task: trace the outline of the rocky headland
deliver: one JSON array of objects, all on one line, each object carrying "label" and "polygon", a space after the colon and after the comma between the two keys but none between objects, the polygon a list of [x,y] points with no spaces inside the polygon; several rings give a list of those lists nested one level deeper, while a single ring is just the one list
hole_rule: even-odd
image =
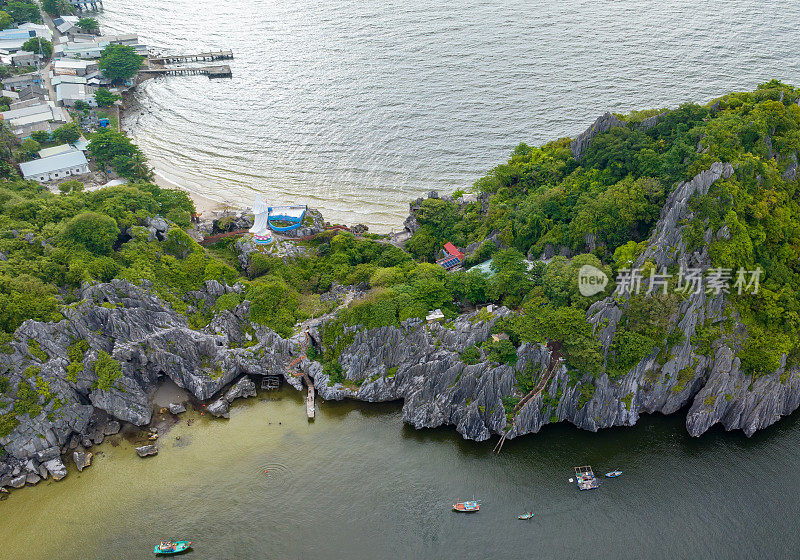
[{"label": "rocky headland", "polygon": [[[65,461],[73,461],[80,471],[91,463],[90,448],[129,425],[146,429],[154,418],[153,394],[167,378],[205,404],[208,413],[226,418],[235,399],[256,395],[256,379],[274,375],[301,391],[305,373],[321,398],[335,400],[349,398],[368,402],[402,401],[403,420],[417,428],[452,426],[465,438],[481,441],[496,435],[509,438],[538,432],[545,424],[565,421],[585,430],[634,425],[641,414],[686,412],[686,429],[697,437],[716,424],[750,435],[796,410],[800,404],[800,370],[786,367],[786,355],[777,370],[756,379],[742,371],[740,360],[722,336],[708,342],[692,338],[698,327],[730,322],[734,333],[742,328],[726,294],[695,293],[681,300],[666,327],[678,342],[668,348],[657,349],[621,375],[575,379],[546,344],[521,343],[515,365],[491,362],[484,351],[471,366],[461,358],[465,349],[491,339],[496,323],[518,311],[492,306],[466,312],[449,321],[404,320],[399,326],[352,330],[353,337],[337,358],[345,381],[334,382],[319,363],[307,357],[309,345],[321,351],[325,317],[299,326],[290,339],[249,321],[249,303],[247,299],[233,309],[217,312],[209,325],[198,330],[153,291],[147,282],[113,281],[82,286],[77,301],[63,308],[60,322],[25,321],[0,356],[11,387],[35,378],[38,394],[28,414],[16,415],[10,434],[0,440],[0,487],[18,488],[51,477],[57,480],[66,475]],[[688,250],[681,232],[693,215],[688,200],[735,173],[730,164],[717,163],[672,190],[637,265],[653,262],[659,269],[682,265],[707,270],[712,264],[706,249]],[[624,296],[608,297],[593,304],[586,314],[606,358],[629,299]],[[510,415],[503,398],[524,396],[516,386],[517,373],[532,370],[537,377],[550,373],[544,388]],[[222,295],[243,292],[243,287],[208,280],[202,290],[189,293],[189,304],[210,309]],[[571,145],[579,158],[595,134],[622,124],[608,114]],[[254,247],[245,240],[238,242],[243,267]],[[149,224],[154,238],[170,228],[165,221]],[[119,364],[119,370],[99,371],[105,355]],[[137,449],[142,457],[158,453],[157,442]],[[708,240],[730,235],[724,228],[703,232]],[[182,403],[172,403],[168,413],[176,415],[185,411]],[[11,404],[0,406],[0,414],[10,421]],[[594,386],[589,397],[579,388],[586,384]],[[226,228],[242,227],[236,216]],[[321,217],[315,215],[313,228],[321,229]],[[405,222],[412,232],[415,225],[413,216]],[[348,292],[337,287],[337,298]]]}]

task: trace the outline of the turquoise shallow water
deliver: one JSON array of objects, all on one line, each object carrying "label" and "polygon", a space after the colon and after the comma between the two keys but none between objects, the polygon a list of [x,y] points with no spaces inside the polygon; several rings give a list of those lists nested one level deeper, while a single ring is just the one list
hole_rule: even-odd
[{"label": "turquoise shallow water", "polygon": [[233,80],[209,80],[203,76],[157,80],[146,85],[141,94],[142,111],[131,113],[125,122],[161,174],[220,200],[249,205],[258,192],[275,202],[307,203],[321,208],[330,219],[350,223],[365,222],[379,232],[398,227],[407,213],[408,201],[432,189],[448,191],[467,186],[504,159],[521,140],[535,145],[582,131],[601,113],[706,101],[733,90],[748,90],[773,77],[800,84],[800,63],[793,47],[800,43],[800,3],[733,0],[722,2],[623,0],[574,0],[570,2],[465,0],[456,4],[386,1],[239,0],[231,3],[206,0],[106,0],[101,23],[107,31],[137,31],[146,43],[161,51],[182,52],[222,48],[234,49]]},{"label": "turquoise shallow water", "polygon": [[[301,394],[286,390],[234,405],[230,421],[200,418],[189,428],[183,421],[161,440],[159,456],[140,460],[129,443],[103,444],[91,468],[56,483],[48,482],[12,494],[0,507],[0,536],[4,557],[36,559],[149,559],[153,544],[166,537],[197,540],[189,558],[217,559],[250,558],[298,559],[303,558],[537,558],[792,558],[800,545],[796,529],[800,511],[796,473],[800,466],[800,426],[797,415],[751,438],[714,430],[697,440],[686,435],[682,417],[645,417],[637,427],[586,433],[565,425],[549,426],[542,433],[507,443],[500,457],[491,453],[494,442],[467,442],[450,429],[416,431],[402,424],[398,404],[321,403],[315,423],[306,422]],[[599,472],[623,468],[623,477],[604,481],[596,491],[582,492],[568,482],[574,466],[590,464]],[[482,511],[470,516],[449,511],[453,501],[474,496],[482,501]],[[521,523],[515,516],[532,509],[535,519]]]}]

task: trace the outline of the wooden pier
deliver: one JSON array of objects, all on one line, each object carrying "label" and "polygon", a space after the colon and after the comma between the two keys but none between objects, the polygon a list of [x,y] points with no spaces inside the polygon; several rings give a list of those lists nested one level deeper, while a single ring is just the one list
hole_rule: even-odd
[{"label": "wooden pier", "polygon": [[306,409],[308,419],[314,419],[315,415],[315,388],[313,382],[305,373],[303,377],[305,381],[307,386]]},{"label": "wooden pier", "polygon": [[232,72],[230,66],[226,65],[220,66],[198,67],[150,68],[146,68],[139,71],[139,74],[147,77],[166,76],[206,75],[210,78],[232,78]]},{"label": "wooden pier", "polygon": [[208,52],[195,54],[177,55],[149,56],[148,60],[150,63],[159,65],[172,64],[184,62],[200,62],[205,61],[228,60],[233,59],[233,53],[230,49],[226,51],[222,51]]}]

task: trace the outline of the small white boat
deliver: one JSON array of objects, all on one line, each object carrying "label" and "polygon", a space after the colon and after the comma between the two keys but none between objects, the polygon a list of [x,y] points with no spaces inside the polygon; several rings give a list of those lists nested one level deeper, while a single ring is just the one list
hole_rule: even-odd
[{"label": "small white boat", "polygon": [[526,512],[526,513],[519,515],[518,518],[520,520],[526,520],[530,519],[534,516],[533,512]]},{"label": "small white boat", "polygon": [[618,477],[622,475],[622,471],[612,471],[605,474],[605,477],[610,478],[614,478]]}]

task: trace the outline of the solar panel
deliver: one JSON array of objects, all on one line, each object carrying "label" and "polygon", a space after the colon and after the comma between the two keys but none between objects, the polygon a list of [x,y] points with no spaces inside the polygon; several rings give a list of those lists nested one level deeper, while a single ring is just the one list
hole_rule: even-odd
[{"label": "solar panel", "polygon": [[455,257],[441,261],[440,262],[441,266],[442,266],[447,269],[451,268],[459,264],[460,263],[460,259],[456,257]]}]

